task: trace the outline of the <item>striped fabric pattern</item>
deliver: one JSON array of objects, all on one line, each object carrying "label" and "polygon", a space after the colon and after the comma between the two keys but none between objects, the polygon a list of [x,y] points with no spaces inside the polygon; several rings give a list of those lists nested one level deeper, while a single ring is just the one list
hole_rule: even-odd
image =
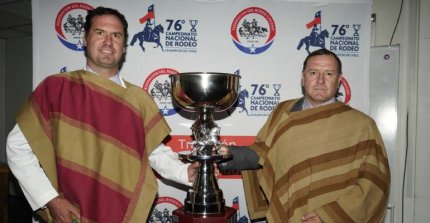
[{"label": "striped fabric pattern", "polygon": [[169,127],[150,96],[140,88],[127,83],[125,88],[107,79],[85,71],[81,70],[68,73],[54,75],[47,78],[37,87],[18,115],[17,122],[49,178],[60,194],[68,199],[81,209],[81,222],[145,222],[157,191],[156,179],[148,162],[148,156],[163,140],[170,132]]},{"label": "striped fabric pattern", "polygon": [[[263,168],[256,172],[247,172],[244,178],[248,204],[253,209],[261,211],[255,213],[255,217],[265,216],[269,222],[301,222],[301,218],[304,214],[312,211],[317,213],[325,223],[332,222],[382,222],[388,200],[390,184],[390,173],[387,156],[383,143],[375,122],[366,115],[340,102],[303,111],[290,112],[291,107],[299,100],[292,100],[281,103],[273,113],[258,134],[256,142],[252,147],[259,155]],[[248,193],[252,191],[262,191],[259,195]],[[260,210],[266,206],[266,211]],[[252,219],[254,213],[250,213]],[[266,202],[262,203],[263,197]]]}]

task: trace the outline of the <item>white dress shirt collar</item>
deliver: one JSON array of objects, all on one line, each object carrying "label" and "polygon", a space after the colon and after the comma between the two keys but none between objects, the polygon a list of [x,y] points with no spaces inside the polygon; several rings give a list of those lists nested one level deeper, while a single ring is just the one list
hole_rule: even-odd
[{"label": "white dress shirt collar", "polygon": [[309,109],[314,108],[325,105],[330,104],[336,101],[335,97],[334,97],[327,101],[322,103],[315,106],[314,106],[308,101],[306,97],[305,97],[302,104],[302,110],[306,110]]},{"label": "white dress shirt collar", "polygon": [[[119,70],[115,75],[109,78],[108,79],[120,85],[125,88],[126,88],[126,86],[121,76]],[[91,72],[95,74],[100,75],[92,69],[87,65],[86,66],[84,70]]]}]

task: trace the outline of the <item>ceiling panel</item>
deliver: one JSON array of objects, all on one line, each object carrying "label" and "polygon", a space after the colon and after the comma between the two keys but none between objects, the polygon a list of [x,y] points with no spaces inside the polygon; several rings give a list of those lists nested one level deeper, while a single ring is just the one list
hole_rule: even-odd
[{"label": "ceiling panel", "polygon": [[20,37],[32,36],[32,28],[31,5],[31,0],[0,0],[0,38],[5,39],[22,38]]}]

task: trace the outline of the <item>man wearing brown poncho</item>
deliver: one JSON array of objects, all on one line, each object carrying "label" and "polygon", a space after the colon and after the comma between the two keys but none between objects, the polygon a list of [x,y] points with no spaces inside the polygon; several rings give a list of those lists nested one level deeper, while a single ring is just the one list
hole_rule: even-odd
[{"label": "man wearing brown poncho", "polygon": [[335,54],[325,49],[321,49],[310,54],[304,62],[301,81],[305,97],[280,103],[260,130],[253,145],[246,147],[222,147],[221,153],[233,153],[233,160],[220,165],[220,169],[258,169],[242,171],[248,208],[251,219],[266,219],[270,223],[293,222],[382,222],[389,195],[390,181],[390,172],[385,148],[376,124],[370,117],[336,100],[335,96],[338,90],[342,72],[340,60]]}]

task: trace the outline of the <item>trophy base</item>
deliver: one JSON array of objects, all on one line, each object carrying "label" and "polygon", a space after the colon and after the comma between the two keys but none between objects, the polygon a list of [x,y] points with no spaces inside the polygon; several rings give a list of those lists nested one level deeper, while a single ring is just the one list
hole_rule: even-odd
[{"label": "trophy base", "polygon": [[173,211],[172,216],[172,221],[175,223],[237,223],[237,210],[233,208],[229,207],[225,207],[225,211],[221,214],[201,215],[194,214],[190,214],[186,213],[183,207]]}]

